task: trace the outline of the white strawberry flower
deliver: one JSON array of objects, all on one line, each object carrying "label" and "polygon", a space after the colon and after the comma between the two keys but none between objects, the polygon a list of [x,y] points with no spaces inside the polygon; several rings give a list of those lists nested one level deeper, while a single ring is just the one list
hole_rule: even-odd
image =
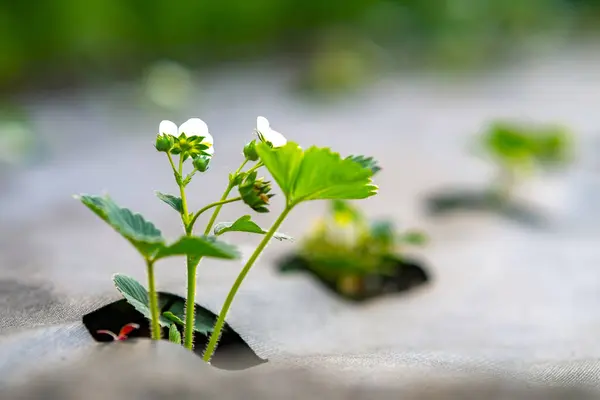
[{"label": "white strawberry flower", "polygon": [[208,149],[203,151],[213,156],[214,152],[214,141],[212,136],[209,132],[207,124],[199,118],[191,118],[179,126],[178,131],[179,136],[185,133],[186,137],[195,136],[199,136],[203,138],[201,143],[208,146]]},{"label": "white strawberry flower", "polygon": [[288,140],[280,133],[272,129],[269,122],[265,117],[259,116],[257,119],[257,126],[256,131],[259,138],[262,142],[269,144],[274,148],[285,146]]},{"label": "white strawberry flower", "polygon": [[178,130],[177,125],[173,122],[168,120],[164,120],[160,122],[159,127],[159,135],[163,134],[175,136],[178,136]]},{"label": "white strawberry flower", "polygon": [[214,141],[212,136],[209,132],[207,124],[199,118],[190,118],[178,127],[174,122],[167,120],[163,120],[159,125],[159,135],[170,135],[178,138],[185,134],[185,137],[189,137],[193,136],[204,137],[200,143],[208,146],[208,149],[202,151],[212,156],[214,153]]}]

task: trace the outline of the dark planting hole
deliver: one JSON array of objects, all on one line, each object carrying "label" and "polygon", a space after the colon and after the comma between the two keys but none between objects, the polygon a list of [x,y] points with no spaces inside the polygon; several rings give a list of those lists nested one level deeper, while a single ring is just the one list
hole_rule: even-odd
[{"label": "dark planting hole", "polygon": [[448,190],[429,196],[426,200],[427,211],[432,215],[441,215],[463,210],[468,211],[477,211],[494,212],[511,220],[531,226],[540,228],[546,226],[548,222],[547,218],[541,214],[531,206],[519,203],[509,200],[504,200],[493,194],[485,191],[466,190]]},{"label": "dark planting hole", "polygon": [[328,279],[318,273],[319,268],[311,268],[309,261],[298,255],[292,255],[282,260],[278,265],[279,271],[283,273],[287,273],[296,271],[308,273],[325,287],[346,300],[355,301],[363,301],[373,299],[380,296],[408,291],[414,288],[428,283],[431,279],[431,275],[417,261],[392,257],[385,258],[382,262],[388,264],[386,269],[393,273],[385,274],[372,274],[364,275],[359,278],[355,277],[350,281],[350,285],[340,285],[340,279],[344,279],[341,273],[337,280]]},{"label": "dark planting hole", "polygon": [[[83,316],[83,323],[94,339],[99,342],[112,342],[113,340],[109,335],[96,333],[100,330],[108,330],[117,334],[123,326],[129,323],[136,323],[141,327],[131,332],[127,337],[132,338],[144,337],[150,339],[150,329],[149,320],[146,318],[124,299],[122,299]],[[219,344],[211,361],[211,365],[220,369],[233,370],[239,370],[249,368],[267,362],[267,360],[261,359],[250,347],[229,325],[226,323]],[[159,304],[162,312],[170,311],[175,313],[178,309],[182,314],[185,301],[182,297],[168,293],[159,292]],[[214,326],[217,316],[209,310],[196,304],[196,319],[206,321],[207,326]],[[194,353],[201,357],[210,336],[195,331],[194,338]],[[168,340],[168,327],[162,327],[162,336],[164,340]],[[183,337],[183,332],[180,326],[180,332]]]}]

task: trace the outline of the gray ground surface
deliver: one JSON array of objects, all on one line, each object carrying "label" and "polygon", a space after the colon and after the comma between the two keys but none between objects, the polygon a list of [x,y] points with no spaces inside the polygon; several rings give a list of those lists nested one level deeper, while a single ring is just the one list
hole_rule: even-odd
[{"label": "gray ground surface", "polygon": [[[364,387],[412,386],[425,379],[444,389],[447,382],[466,382],[486,375],[498,378],[488,388],[508,388],[508,381],[598,387],[600,348],[600,256],[597,200],[600,195],[597,149],[600,120],[600,59],[575,55],[525,64],[513,70],[460,82],[431,81],[424,78],[391,79],[379,83],[362,95],[334,104],[305,104],[285,93],[286,74],[263,73],[260,67],[237,78],[230,70],[199,83],[197,96],[180,117],[157,112],[115,89],[28,101],[38,132],[48,144],[45,159],[0,181],[0,368],[3,384],[23,382],[40,372],[64,378],[83,379],[80,365],[104,354],[97,368],[111,368],[112,358],[157,357],[159,366],[173,359],[164,343],[157,354],[146,352],[143,341],[117,355],[104,346],[96,346],[80,323],[81,316],[119,297],[110,283],[110,274],[122,271],[144,280],[144,267],[130,246],[70,197],[73,193],[109,191],[116,201],[143,213],[173,238],[178,232],[177,216],[153,196],[153,190],[174,191],[166,161],[152,149],[153,133],[162,118],[182,120],[195,114],[207,121],[215,138],[217,154],[210,173],[190,186],[191,203],[198,206],[219,196],[227,173],[238,166],[241,145],[250,138],[256,115],[268,115],[274,127],[302,144],[330,145],[343,153],[364,153],[376,156],[385,168],[378,178],[380,195],[361,204],[371,216],[390,215],[399,225],[426,228],[433,243],[418,254],[434,272],[434,284],[404,296],[390,297],[360,306],[349,305],[333,297],[305,276],[276,276],[273,266],[278,257],[294,249],[294,244],[272,243],[241,289],[227,320],[261,356],[271,361],[253,371],[230,373],[202,371],[222,378],[224,387],[231,375],[259,386],[252,373],[271,383],[273,371],[289,367],[300,368],[347,389],[348,382]],[[502,116],[568,123],[580,136],[580,159],[569,172],[546,181],[556,186],[524,188],[523,196],[552,216],[551,225],[543,231],[481,213],[433,219],[424,214],[422,199],[427,193],[452,185],[480,187],[494,171],[469,151],[471,137],[490,118]],[[210,260],[202,265],[198,279],[198,302],[216,312],[241,265]],[[159,289],[184,294],[184,268],[179,259],[158,267]],[[283,231],[299,238],[325,205],[316,203],[303,206],[284,224]],[[221,220],[230,220],[246,210],[239,205],[225,209]],[[239,235],[230,239],[248,248],[257,238]],[[276,217],[273,213],[256,217],[266,225]],[[207,391],[200,378],[195,390]],[[202,362],[186,358],[200,370]],[[281,199],[275,199],[272,209],[281,205]]]}]

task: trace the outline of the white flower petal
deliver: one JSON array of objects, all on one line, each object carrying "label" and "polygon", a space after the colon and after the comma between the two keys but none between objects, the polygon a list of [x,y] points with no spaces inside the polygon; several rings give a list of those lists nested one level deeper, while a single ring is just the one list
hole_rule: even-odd
[{"label": "white flower petal", "polygon": [[184,132],[187,137],[194,136],[202,136],[206,137],[209,133],[207,124],[199,118],[190,118],[179,127],[179,136]]},{"label": "white flower petal", "polygon": [[269,142],[270,142],[274,149],[275,148],[276,148],[284,146],[287,144],[287,139],[280,133],[274,130],[270,130],[269,132],[264,134],[265,139]]},{"label": "white flower petal", "polygon": [[269,121],[264,117],[260,116],[258,117],[257,118],[257,131],[262,132],[264,132],[270,130],[270,126]]},{"label": "white flower petal", "polygon": [[211,134],[207,132],[205,135],[201,135],[205,137],[204,138],[201,143],[211,146],[215,143],[214,142],[213,138]]},{"label": "white flower petal", "polygon": [[280,133],[272,129],[271,128],[269,122],[265,117],[259,116],[257,119],[257,129],[258,135],[261,141],[270,143],[274,148],[285,146],[288,140]]},{"label": "white flower petal", "polygon": [[207,149],[202,151],[204,152],[211,156],[215,155],[214,154],[214,146],[211,146]]},{"label": "white flower petal", "polygon": [[178,131],[177,126],[174,122],[168,120],[164,120],[160,122],[159,127],[159,134],[166,134],[170,135],[177,136]]}]

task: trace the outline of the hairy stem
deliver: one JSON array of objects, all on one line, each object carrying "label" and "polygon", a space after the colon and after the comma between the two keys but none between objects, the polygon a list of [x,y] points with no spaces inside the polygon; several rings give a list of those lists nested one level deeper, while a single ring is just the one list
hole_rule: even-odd
[{"label": "hairy stem", "polygon": [[[184,347],[193,351],[193,338],[195,319],[195,305],[196,283],[196,271],[199,260],[191,259],[193,258],[188,255],[186,259],[187,269],[187,291],[185,315],[184,338]],[[178,183],[182,204],[182,211],[181,216],[185,231],[186,236],[191,236],[192,232],[192,224],[188,224],[189,212],[188,214],[187,200],[183,183],[179,179]],[[180,155],[178,172],[180,179],[183,174],[183,155]]]},{"label": "hairy stem", "polygon": [[177,170],[174,164],[171,154],[168,152],[166,153],[171,166],[173,170],[173,172],[177,172]]},{"label": "hairy stem", "polygon": [[229,292],[223,305],[206,349],[203,356],[204,362],[210,362],[211,359],[215,351],[225,323],[226,316],[238,290],[246,276],[257,259],[293,207],[288,205],[271,227],[245,265],[238,276]]},{"label": "hairy stem", "polygon": [[194,342],[193,344],[195,319],[195,305],[196,283],[196,270],[200,260],[194,260],[189,256],[187,256],[187,293],[185,315],[184,342],[184,347],[190,350],[193,350]]},{"label": "hairy stem", "polygon": [[210,204],[204,207],[194,214],[193,218],[189,221],[188,226],[188,230],[191,232],[196,221],[199,216],[203,213],[211,208],[221,206],[225,204],[234,202],[242,200],[241,196],[240,197],[232,198],[224,200],[221,200]]},{"label": "hairy stem", "polygon": [[149,298],[149,304],[151,316],[151,338],[154,340],[161,340],[161,329],[159,321],[159,313],[158,298],[155,285],[154,270],[154,265],[152,260],[146,259],[147,271],[148,278]]},{"label": "hairy stem", "polygon": [[[190,235],[187,231],[188,219],[188,215],[187,201],[185,193],[185,189],[182,183],[178,181],[178,185],[180,190],[180,195],[182,203],[182,221],[186,230],[186,234]],[[183,174],[183,155],[180,155],[178,173],[181,178]]]}]

